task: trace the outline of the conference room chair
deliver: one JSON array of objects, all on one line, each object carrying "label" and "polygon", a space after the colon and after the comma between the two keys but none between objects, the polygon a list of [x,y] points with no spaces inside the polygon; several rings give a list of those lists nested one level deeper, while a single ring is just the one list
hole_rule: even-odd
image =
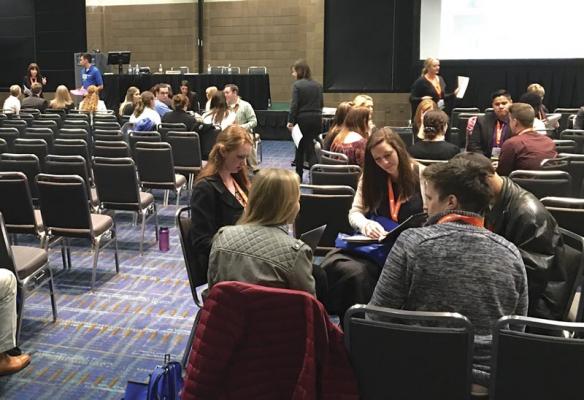
[{"label": "conference room chair", "polygon": [[66,115],[63,119],[63,121],[77,120],[81,120],[85,121],[89,123],[90,119],[89,120],[89,115],[85,113],[79,113],[71,112],[67,114]]},{"label": "conference room chair", "polygon": [[28,180],[25,174],[18,172],[0,172],[0,204],[0,213],[4,215],[6,229],[8,233],[12,235],[21,234],[33,235],[40,240],[40,248],[44,248],[44,231],[41,214],[39,210],[34,209]]},{"label": "conference room chair", "polygon": [[432,164],[439,163],[446,163],[449,161],[447,160],[440,160],[422,159],[413,159],[417,162],[425,166],[428,166]]},{"label": "conference room chair", "polygon": [[58,139],[79,140],[83,140],[88,146],[91,144],[91,140],[89,132],[87,130],[79,128],[61,128],[59,131]]},{"label": "conference room chair", "polygon": [[542,203],[553,216],[560,227],[584,237],[584,198],[562,197],[557,197],[549,196],[541,199]]},{"label": "conference room chair", "polygon": [[450,126],[457,127],[460,114],[465,113],[475,114],[479,114],[480,113],[480,109],[476,107],[456,107],[452,109],[452,110],[450,118]]},{"label": "conference room chair", "polygon": [[123,141],[94,141],[94,157],[118,158],[131,156],[129,147],[127,143]]},{"label": "conference room chair", "polygon": [[196,132],[185,132],[169,131],[165,141],[171,145],[175,172],[183,175],[187,177],[188,183],[187,187],[191,190],[193,185],[195,176],[199,173],[202,167],[202,157],[199,136]]},{"label": "conference room chair", "polygon": [[413,127],[390,127],[395,133],[399,135],[402,140],[405,144],[407,149],[408,148],[414,144],[414,134],[412,128]]},{"label": "conference room chair", "polygon": [[47,144],[50,153],[51,149],[52,150],[55,137],[54,132],[49,128],[44,128],[30,127],[25,130],[25,134],[21,138],[30,139],[44,139]]},{"label": "conference room chair", "polygon": [[576,118],[576,114],[573,114],[569,116],[568,119],[567,129],[574,129],[575,120]]},{"label": "conference room chair", "polygon": [[28,125],[27,125],[26,121],[18,119],[6,119],[2,124],[2,128],[7,128],[12,127],[17,129],[19,133],[19,135],[23,135]]},{"label": "conference room chair", "polygon": [[218,136],[221,131],[221,128],[212,124],[199,123],[195,125],[195,130],[199,135],[200,142],[201,148],[202,160],[208,160],[209,153],[216,142]]},{"label": "conference room chair", "polygon": [[[581,380],[584,367],[584,340],[578,337],[584,332],[584,323],[572,323],[518,316],[505,316],[500,319],[494,327],[493,335],[490,400],[515,400],[519,399],[540,400],[549,399],[578,400],[582,398],[582,389]],[[553,336],[548,336],[523,332],[526,327],[558,332]],[[576,333],[575,337],[562,335],[564,331]]]},{"label": "conference room chair", "polygon": [[123,136],[121,130],[109,130],[95,129],[93,135],[93,140],[96,141],[123,141]]},{"label": "conference room chair", "polygon": [[116,273],[119,272],[117,237],[114,220],[108,215],[91,213],[84,180],[78,176],[71,176],[40,174],[36,177],[41,199],[40,206],[46,236],[45,245],[46,250],[51,239],[62,238],[66,248],[67,254],[63,267],[70,269],[71,265],[69,242],[70,238],[80,238],[90,240],[93,256],[93,262],[91,282],[91,290],[95,288],[96,272],[100,250],[113,243]]},{"label": "conference room chair", "polygon": [[295,237],[298,238],[304,233],[326,224],[326,228],[316,248],[315,255],[323,255],[335,247],[335,240],[340,232],[346,233],[354,231],[348,222],[348,213],[351,207],[356,190],[349,186],[325,185],[307,185],[303,184],[299,186],[301,190],[300,199],[300,210],[294,222],[293,228]]},{"label": "conference room chair", "polygon": [[471,132],[467,132],[467,127],[469,119],[473,118],[477,118],[486,114],[480,113],[472,112],[474,113],[460,113],[458,116],[458,122],[456,126],[452,125],[452,127],[456,127],[458,130],[458,143],[457,143],[451,139],[450,142],[456,145],[460,148],[466,148],[468,136]]},{"label": "conference room chair", "polygon": [[8,234],[5,225],[2,213],[0,213],[0,268],[4,268],[10,270],[15,275],[17,282],[17,325],[16,344],[20,345],[20,334],[22,330],[22,323],[24,310],[25,300],[45,284],[48,284],[52,310],[53,322],[56,322],[58,316],[52,271],[49,265],[48,253],[46,249],[26,246],[11,246],[8,239]]},{"label": "conference room chair", "polygon": [[7,150],[8,151],[12,151],[13,149],[13,144],[17,137],[18,138],[20,134],[18,129],[15,127],[7,127],[4,126],[0,127],[0,139],[2,139],[6,142]]},{"label": "conference room chair", "polygon": [[78,138],[75,139],[71,138],[70,140],[68,134],[60,138],[55,140],[53,148],[52,154],[56,155],[67,156],[81,156],[86,162],[86,167],[91,179],[91,155],[89,151],[89,147],[86,141],[82,139]]},{"label": "conference room chair", "polygon": [[434,399],[465,400],[470,398],[472,375],[473,329],[471,322],[461,314],[448,312],[431,312],[400,310],[369,305],[355,305],[346,312],[344,322],[345,342],[358,383],[360,398],[364,400],[375,399],[396,399],[405,400]]},{"label": "conference room chair", "polygon": [[8,144],[5,139],[0,138],[0,154],[7,152],[8,152]]},{"label": "conference room chair", "polygon": [[99,201],[96,190],[90,185],[93,181],[92,170],[87,168],[86,159],[79,155],[47,155],[44,172],[53,175],[76,175],[80,177],[84,180],[87,193],[86,193],[93,211],[97,210],[99,206]]},{"label": "conference room chair", "polygon": [[340,153],[329,151],[322,149],[320,149],[319,153],[320,157],[319,163],[329,165],[348,165],[349,161],[347,155]]},{"label": "conference room chair", "polygon": [[63,121],[60,114],[50,113],[41,113],[41,115],[40,113],[35,121],[40,120],[47,120],[54,121],[60,129],[62,125]]},{"label": "conference room chair", "polygon": [[61,128],[61,132],[65,129],[70,130],[82,130],[89,136],[91,133],[91,129],[90,125],[87,121],[81,120],[65,120],[62,125]]},{"label": "conference room chair", "polygon": [[112,114],[113,120],[112,120],[107,121],[103,120],[96,120],[94,119],[93,125],[93,129],[96,130],[112,130],[117,131],[121,130],[121,125],[118,123],[116,118]]},{"label": "conference room chair", "polygon": [[122,115],[124,116],[120,116],[119,119],[120,124],[123,126],[127,123],[129,123],[129,122],[131,115]]},{"label": "conference room chair", "polygon": [[179,205],[181,191],[185,186],[187,182],[186,178],[182,175],[175,173],[172,150],[170,144],[163,142],[158,143],[154,142],[137,142],[134,152],[139,177],[143,188],[150,189],[160,189],[164,190],[164,206],[168,205],[169,192],[172,191],[176,194],[176,205]]},{"label": "conference room chair", "polygon": [[553,141],[556,147],[556,151],[559,153],[578,153],[577,149],[578,147],[576,141],[572,140],[564,140],[554,139]]},{"label": "conference room chair", "polygon": [[265,66],[252,66],[248,67],[247,73],[251,75],[266,75],[267,73],[267,67]]},{"label": "conference room chair", "polygon": [[[147,220],[153,217],[155,218],[155,237],[158,242],[158,216],[156,204],[153,195],[150,193],[140,191],[140,185],[137,178],[135,162],[130,158],[112,158],[94,157],[93,164],[97,194],[99,198],[99,206],[100,210],[122,211],[127,211],[135,213],[141,217],[141,230],[140,255],[143,255],[143,249],[145,226]],[[146,218],[149,213],[150,217]]]},{"label": "conference room chair", "polygon": [[[46,108],[44,112],[46,114],[57,114],[62,118],[60,119],[64,121],[67,114],[65,110],[63,109],[56,109]],[[40,115],[40,110],[39,113]]]},{"label": "conference room chair", "polygon": [[563,159],[567,159],[569,163],[568,170],[572,179],[572,197],[584,197],[582,192],[583,188],[584,174],[584,154],[559,153],[558,157]]},{"label": "conference room chair", "polygon": [[136,143],[141,142],[161,142],[161,136],[159,132],[155,131],[131,131],[129,134],[128,140],[130,148],[131,154],[134,155],[135,153],[135,149]]},{"label": "conference room chair", "polygon": [[356,165],[338,165],[316,164],[310,168],[310,184],[315,185],[336,185],[351,186],[356,192],[358,183],[362,171],[360,167]]},{"label": "conference room chair", "polygon": [[540,169],[546,171],[564,171],[569,173],[569,162],[568,158],[555,157],[555,158],[546,159],[542,160],[540,165]]},{"label": "conference room chair", "polygon": [[36,119],[32,122],[31,127],[34,128],[46,128],[51,129],[56,138],[59,133],[59,127],[56,121],[43,119]]},{"label": "conference room chair", "polygon": [[528,170],[515,170],[509,176],[509,178],[520,186],[533,194],[539,199],[548,196],[555,196],[566,197],[570,195],[572,187],[570,174],[564,171],[550,171]]},{"label": "conference room chair", "polygon": [[584,154],[584,130],[566,129],[560,133],[560,140],[572,140],[576,142],[576,146],[575,151],[570,152],[564,151],[565,152],[571,153]]},{"label": "conference room chair", "polygon": [[31,108],[21,108],[20,113],[23,113],[32,115],[34,119],[38,118],[38,117],[41,113],[39,109]]},{"label": "conference room chair", "polygon": [[553,113],[557,113],[561,114],[561,116],[558,122],[559,124],[558,128],[560,132],[566,129],[568,129],[568,121],[571,115],[576,115],[579,109],[577,108],[556,108]]},{"label": "conference room chair", "polygon": [[0,110],[0,127],[2,126],[2,122],[7,119],[7,115],[3,113]]},{"label": "conference room chair", "polygon": [[35,119],[33,115],[31,114],[26,113],[21,110],[21,111],[19,114],[19,118],[27,123],[27,127],[31,127],[32,125],[32,121]]},{"label": "conference room chair", "polygon": [[14,143],[14,154],[32,154],[36,155],[39,161],[41,171],[44,171],[45,159],[48,153],[48,145],[44,139],[33,139],[17,138]]},{"label": "conference room chair", "polygon": [[95,129],[95,123],[114,123],[119,125],[119,123],[116,116],[112,114],[104,113],[95,113],[93,116],[93,124]]},{"label": "conference room chair", "polygon": [[38,189],[36,184],[35,177],[41,172],[39,158],[33,154],[2,153],[4,154],[0,154],[0,171],[9,172],[22,172],[27,178],[34,205],[38,203],[39,195]]},{"label": "conference room chair", "polygon": [[[207,271],[198,270],[200,263],[196,262],[196,256],[191,245],[189,238],[192,223],[190,215],[191,207],[182,207],[176,214],[176,225],[179,230],[179,235],[183,256],[193,300],[197,308],[202,308],[204,299],[203,294],[207,292],[208,286]],[[195,332],[196,327],[200,313],[198,312],[183,354],[182,365],[186,367]]]},{"label": "conference room chair", "polygon": [[170,131],[187,132],[187,128],[185,124],[183,123],[162,123],[157,127],[157,131],[160,133],[162,141],[166,141],[166,137]]}]

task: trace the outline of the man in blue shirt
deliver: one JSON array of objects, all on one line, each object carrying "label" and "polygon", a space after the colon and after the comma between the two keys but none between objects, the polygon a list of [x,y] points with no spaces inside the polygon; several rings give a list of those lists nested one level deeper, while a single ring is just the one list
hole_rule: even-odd
[{"label": "man in blue shirt", "polygon": [[82,88],[86,90],[91,84],[97,86],[100,92],[103,88],[103,80],[100,72],[98,68],[91,64],[93,55],[86,53],[81,56],[79,64],[82,68],[81,72]]},{"label": "man in blue shirt", "polygon": [[161,117],[165,114],[171,111],[170,107],[166,104],[169,102],[169,96],[170,92],[169,85],[164,83],[156,85],[154,91],[155,97],[155,103],[154,107],[155,109]]}]

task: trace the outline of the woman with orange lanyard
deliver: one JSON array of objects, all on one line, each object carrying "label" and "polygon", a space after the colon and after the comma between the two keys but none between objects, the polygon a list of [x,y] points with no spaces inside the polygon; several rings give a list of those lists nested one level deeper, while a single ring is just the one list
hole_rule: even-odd
[{"label": "woman with orange lanyard", "polygon": [[439,75],[440,67],[440,60],[433,58],[429,58],[425,60],[421,75],[413,84],[411,88],[410,101],[412,109],[412,116],[414,115],[420,102],[425,99],[430,99],[437,103],[440,109],[445,109],[445,100],[455,96],[458,92],[458,88],[452,93],[446,95],[446,84],[444,79]]},{"label": "woman with orange lanyard", "polygon": [[423,211],[423,188],[420,184],[420,173],[423,167],[411,159],[401,138],[388,127],[384,127],[372,133],[367,141],[364,162],[363,173],[349,215],[349,221],[353,227],[371,238],[378,238],[386,234],[386,230],[379,221],[379,217],[385,217],[396,223],[401,223],[409,217]]},{"label": "woman with orange lanyard", "polygon": [[206,282],[209,257],[213,237],[221,227],[235,224],[242,214],[247,204],[247,196],[250,185],[246,164],[246,160],[252,148],[252,142],[245,128],[235,125],[231,125],[222,131],[218,136],[215,144],[210,152],[208,162],[197,176],[191,199],[191,219],[190,242],[195,256],[194,265],[189,265],[191,276],[200,282]]}]

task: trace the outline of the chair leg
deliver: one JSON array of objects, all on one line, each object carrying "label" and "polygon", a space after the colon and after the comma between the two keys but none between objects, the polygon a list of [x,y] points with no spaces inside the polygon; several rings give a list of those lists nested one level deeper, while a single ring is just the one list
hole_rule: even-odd
[{"label": "chair leg", "polygon": [[164,191],[164,196],[163,205],[164,207],[168,206],[169,195],[169,191],[167,190]]},{"label": "chair leg", "polygon": [[117,228],[115,222],[114,223],[113,228],[109,230],[112,232],[112,236],[114,241],[114,255],[115,261],[116,273],[119,273],[119,258],[118,251],[117,232]]},{"label": "chair leg", "polygon": [[[67,270],[66,269],[68,268],[67,261],[65,245],[65,238],[61,238],[61,250],[63,269]],[[48,239],[47,241],[47,251],[48,249]]]},{"label": "chair leg", "polygon": [[16,341],[17,347],[20,343],[20,335],[22,330],[22,326],[24,306],[26,295],[25,289],[19,286],[17,296],[17,324]]},{"label": "chair leg", "polygon": [[158,217],[157,206],[155,202],[153,204],[153,209],[155,220],[155,232],[156,240],[158,243],[159,239],[159,219]]},{"label": "chair leg", "polygon": [[180,196],[182,189],[182,187],[176,190],[176,205],[178,208],[180,200]]},{"label": "chair leg", "polygon": [[98,260],[100,248],[101,236],[99,236],[94,239],[93,248],[93,262],[92,275],[91,286],[91,290],[94,290],[95,283],[96,277],[96,271]]},{"label": "chair leg", "polygon": [[192,192],[194,179],[195,175],[192,173],[190,173],[188,177],[188,190]]},{"label": "chair leg", "polygon": [[52,271],[51,270],[49,265],[47,268],[49,272],[50,277],[49,280],[49,286],[51,302],[53,317],[53,321],[56,322],[58,317],[57,304],[56,306],[55,293],[54,284]]},{"label": "chair leg", "polygon": [[145,231],[146,212],[147,210],[145,209],[141,209],[140,212],[142,221],[141,222],[141,232],[140,251],[140,256],[144,255],[143,254],[144,233]]},{"label": "chair leg", "polygon": [[200,317],[201,312],[200,308],[197,312],[186,346],[183,356],[182,361],[182,366],[186,369],[191,349],[195,336],[196,332],[196,328],[198,324]]},{"label": "chair leg", "polygon": [[66,248],[68,267],[70,271],[72,265],[71,260],[70,240],[69,238],[68,238],[64,240],[66,240]]}]

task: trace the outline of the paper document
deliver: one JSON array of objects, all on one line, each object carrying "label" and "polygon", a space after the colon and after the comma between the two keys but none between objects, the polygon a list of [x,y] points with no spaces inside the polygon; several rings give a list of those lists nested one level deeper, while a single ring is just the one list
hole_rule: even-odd
[{"label": "paper document", "polygon": [[76,89],[70,90],[70,93],[76,96],[83,96],[87,94],[87,90],[83,88],[79,89]]},{"label": "paper document", "polygon": [[458,77],[458,92],[456,96],[458,98],[463,98],[467,89],[469,82],[469,77],[459,76]]},{"label": "paper document", "polygon": [[298,148],[300,140],[301,140],[303,136],[298,124],[295,124],[293,128],[291,133],[293,141],[296,147],[297,148]]}]

